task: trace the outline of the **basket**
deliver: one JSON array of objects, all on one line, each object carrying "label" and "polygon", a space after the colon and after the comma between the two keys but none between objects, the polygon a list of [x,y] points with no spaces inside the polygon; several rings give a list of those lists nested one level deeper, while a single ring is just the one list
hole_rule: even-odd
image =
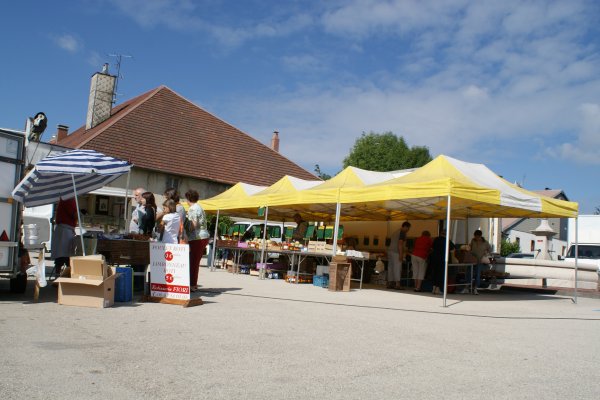
[{"label": "basket", "polygon": [[150,243],[146,241],[129,240],[124,239],[120,240],[98,240],[96,246],[96,253],[105,255],[106,263],[114,265],[148,265],[150,262]]}]

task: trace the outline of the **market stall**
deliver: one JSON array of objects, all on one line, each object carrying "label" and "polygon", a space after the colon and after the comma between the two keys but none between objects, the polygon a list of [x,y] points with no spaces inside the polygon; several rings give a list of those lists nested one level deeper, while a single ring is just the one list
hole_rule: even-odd
[{"label": "market stall", "polygon": [[[576,218],[578,214],[577,203],[545,197],[518,187],[501,178],[482,164],[469,163],[444,156],[439,156],[427,165],[399,177],[372,184],[360,185],[347,185],[343,182],[332,183],[336,177],[324,183],[305,190],[253,195],[239,203],[215,204],[206,201],[207,210],[227,211],[234,215],[244,216],[255,215],[259,207],[268,206],[271,218],[287,216],[299,211],[317,220],[334,216],[336,227],[340,221],[355,220],[382,220],[433,219],[446,220],[446,238],[450,237],[450,220],[477,217],[535,217],[539,218],[558,217]],[[446,277],[449,253],[447,249],[446,254]],[[443,299],[446,306],[446,291]]]}]

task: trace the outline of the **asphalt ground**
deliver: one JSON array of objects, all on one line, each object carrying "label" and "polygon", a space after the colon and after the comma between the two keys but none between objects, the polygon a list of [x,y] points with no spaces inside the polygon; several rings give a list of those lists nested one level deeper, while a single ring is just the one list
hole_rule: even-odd
[{"label": "asphalt ground", "polygon": [[580,297],[575,305],[570,297],[520,291],[481,292],[479,296],[451,294],[447,307],[442,307],[442,298],[431,294],[368,288],[337,293],[307,284],[294,284],[200,268],[202,306],[186,308],[176,305],[139,302],[139,292],[132,303],[117,303],[107,310],[57,305],[57,289],[50,285],[41,290],[40,302],[33,303],[33,286],[30,280],[26,294],[8,294],[8,281],[0,281],[0,339],[3,345],[0,367],[0,399],[166,399],[435,399],[451,397],[465,399],[597,399],[600,395],[600,299]]}]

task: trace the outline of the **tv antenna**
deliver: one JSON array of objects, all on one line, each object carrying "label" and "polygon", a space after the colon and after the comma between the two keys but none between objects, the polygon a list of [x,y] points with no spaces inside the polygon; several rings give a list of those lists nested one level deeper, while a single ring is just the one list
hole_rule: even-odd
[{"label": "tv antenna", "polygon": [[113,104],[116,103],[116,97],[118,93],[117,91],[119,80],[119,79],[124,78],[123,77],[120,72],[123,57],[124,58],[132,58],[134,57],[130,55],[118,54],[108,54],[109,57],[115,57],[116,59],[116,77],[115,88],[113,94],[113,101],[112,99]]}]

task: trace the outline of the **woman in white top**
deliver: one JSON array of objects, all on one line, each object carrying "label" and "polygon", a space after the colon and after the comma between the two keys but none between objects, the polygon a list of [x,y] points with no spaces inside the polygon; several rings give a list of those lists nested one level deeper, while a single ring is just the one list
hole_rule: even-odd
[{"label": "woman in white top", "polygon": [[176,211],[176,204],[174,200],[168,199],[163,204],[163,213],[162,220],[160,224],[162,229],[162,235],[161,242],[166,243],[170,243],[177,244],[181,221],[180,215]]},{"label": "woman in white top", "polygon": [[210,235],[207,229],[207,220],[204,211],[198,203],[199,195],[197,191],[191,189],[186,192],[185,196],[188,203],[189,207],[185,221],[185,231],[189,245],[190,269],[190,283],[191,291],[194,292],[198,289],[197,284],[200,261],[204,255],[207,244],[208,244]]},{"label": "woman in white top", "polygon": [[[180,202],[180,196],[178,192],[175,188],[167,188],[164,193],[163,196],[165,200],[173,200],[176,204],[176,211],[179,215],[183,226],[183,221],[185,221],[186,211],[184,207]],[[156,218],[157,224],[161,220],[164,214],[162,210],[157,210]],[[179,239],[183,239],[183,231],[180,231],[180,235]]]}]

